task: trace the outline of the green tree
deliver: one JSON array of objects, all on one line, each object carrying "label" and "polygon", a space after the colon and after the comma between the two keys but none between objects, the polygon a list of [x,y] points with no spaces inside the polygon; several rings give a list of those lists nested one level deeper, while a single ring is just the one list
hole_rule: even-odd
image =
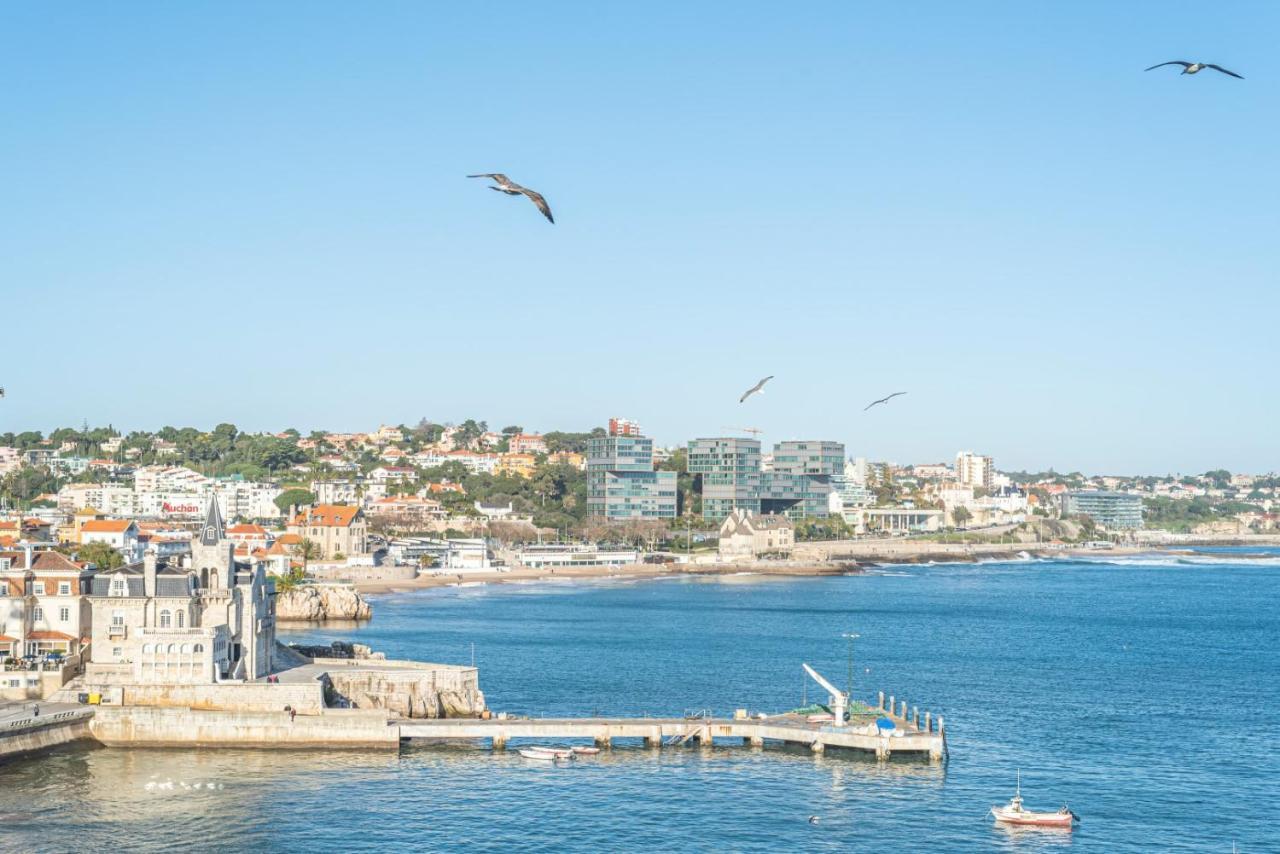
[{"label": "green tree", "polygon": [[306,578],[306,574],[305,569],[301,567],[291,566],[285,574],[276,578],[275,585],[278,592],[285,592],[293,589],[304,583]]},{"label": "green tree", "polygon": [[292,508],[312,505],[316,499],[315,494],[303,488],[291,488],[286,490],[274,499],[275,504],[283,513],[290,514]]},{"label": "green tree", "polygon": [[952,512],[953,519],[957,527],[964,527],[968,522],[972,520],[972,513],[966,507],[958,506]]},{"label": "green tree", "polygon": [[308,538],[303,538],[299,543],[294,546],[292,550],[294,555],[302,559],[304,575],[308,562],[322,557],[322,550],[318,543]]},{"label": "green tree", "polygon": [[78,560],[93,563],[100,570],[108,570],[116,568],[124,564],[123,558],[119,552],[107,543],[101,542],[93,542],[81,547],[78,552]]}]

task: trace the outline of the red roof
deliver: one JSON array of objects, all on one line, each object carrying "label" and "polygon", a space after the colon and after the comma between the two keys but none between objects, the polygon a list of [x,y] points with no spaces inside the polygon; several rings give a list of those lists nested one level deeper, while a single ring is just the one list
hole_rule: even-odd
[{"label": "red roof", "polygon": [[28,640],[52,640],[73,641],[77,639],[73,636],[62,632],[54,631],[35,631],[28,633]]},{"label": "red roof", "polygon": [[19,639],[5,635],[0,635],[0,642],[8,642],[10,643],[15,642]]},{"label": "red roof", "polygon": [[358,507],[342,505],[318,505],[301,513],[295,520],[295,524],[320,527],[349,527],[360,511]]},{"label": "red roof", "polygon": [[252,534],[265,536],[267,532],[265,528],[259,525],[243,523],[232,526],[226,530],[226,534]]}]

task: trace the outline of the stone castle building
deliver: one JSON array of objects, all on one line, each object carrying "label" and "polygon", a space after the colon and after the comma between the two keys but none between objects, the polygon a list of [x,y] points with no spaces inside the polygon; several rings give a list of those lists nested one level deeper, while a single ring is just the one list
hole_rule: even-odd
[{"label": "stone castle building", "polygon": [[91,580],[92,642],[86,672],[86,683],[115,683],[209,684],[258,678],[270,673],[275,642],[274,582],[268,579],[261,562],[236,563],[234,540],[228,539],[217,501],[211,501],[205,524],[192,544],[192,554],[185,565],[171,564],[148,552],[143,561],[96,574]]}]

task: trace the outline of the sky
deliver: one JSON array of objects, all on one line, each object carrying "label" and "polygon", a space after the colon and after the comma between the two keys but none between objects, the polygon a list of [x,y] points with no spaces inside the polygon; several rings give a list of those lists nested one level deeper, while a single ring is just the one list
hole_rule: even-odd
[{"label": "sky", "polygon": [[[616,415],[638,420],[661,445],[757,427],[764,442],[821,437],[844,441],[849,454],[906,463],[950,459],[960,448],[991,454],[1001,469],[1152,473],[1277,470],[1280,201],[1280,5],[1272,2],[674,3],[156,2],[0,4],[0,387],[0,432],[92,423],[135,429],[234,422],[243,430],[369,430],[381,423],[478,419],[535,430],[586,430]],[[465,174],[497,171],[544,193],[557,217],[550,226],[525,199],[490,192]],[[1245,76],[1195,75],[1143,68],[1170,59],[1214,61]],[[765,395],[738,404],[742,390],[771,374]],[[866,402],[897,390],[910,393],[864,414]]]}]

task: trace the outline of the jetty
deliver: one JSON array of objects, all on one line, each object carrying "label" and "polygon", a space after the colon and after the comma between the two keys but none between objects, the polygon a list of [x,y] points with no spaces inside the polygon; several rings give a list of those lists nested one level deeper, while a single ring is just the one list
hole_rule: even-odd
[{"label": "jetty", "polygon": [[[627,718],[600,717],[580,718],[519,718],[396,720],[401,741],[427,740],[438,743],[487,742],[493,750],[503,751],[512,739],[551,740],[590,740],[598,747],[609,748],[626,739],[653,749],[695,744],[706,749],[716,744],[762,747],[769,743],[802,746],[817,754],[833,748],[862,752],[883,760],[898,755],[941,761],[947,754],[944,719],[926,712],[922,723],[918,708],[910,711],[905,700],[887,699],[881,691],[878,705],[860,724],[854,719],[840,726],[833,721],[810,722],[805,715],[793,713],[765,717]],[[895,724],[892,730],[877,726],[877,720],[887,718]]]}]

